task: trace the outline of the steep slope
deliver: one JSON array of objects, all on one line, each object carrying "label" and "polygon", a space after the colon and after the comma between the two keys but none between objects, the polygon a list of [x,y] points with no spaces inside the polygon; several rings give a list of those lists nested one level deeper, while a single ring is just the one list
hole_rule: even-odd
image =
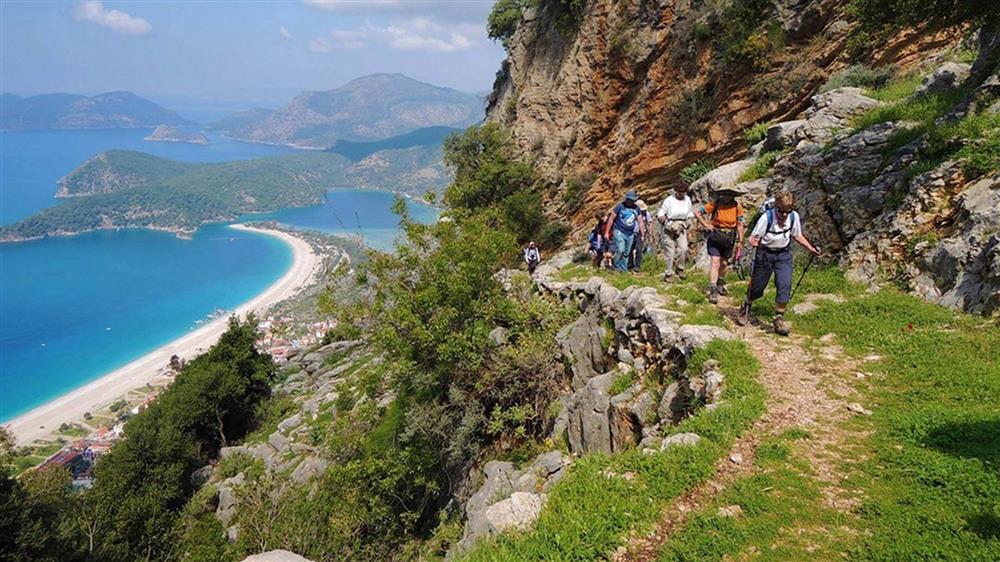
[{"label": "steep slope", "polygon": [[[564,190],[572,179],[585,183],[585,203],[580,208],[564,207],[578,227],[618,198],[627,187],[637,189],[648,200],[657,200],[676,182],[683,167],[704,158],[724,161],[743,149],[742,131],[757,123],[782,120],[800,113],[830,74],[849,66],[847,19],[844,0],[715,3],[590,0],[576,23],[561,15],[561,2],[549,1],[524,9],[515,33],[507,41],[509,55],[500,70],[488,105],[488,120],[509,126],[525,153],[532,154],[545,181]],[[937,33],[904,33],[894,38],[869,57],[874,65],[893,63],[902,69],[954,42],[958,35],[954,30]]]},{"label": "steep slope", "polygon": [[115,91],[90,97],[68,94],[47,94],[22,98],[5,94],[2,100],[3,111],[0,117],[0,130],[49,129],[85,129],[154,127],[162,124],[171,125],[188,125],[192,123],[174,112],[127,91]]},{"label": "steep slope", "polygon": [[228,130],[232,136],[247,140],[310,147],[327,147],[342,139],[360,141],[380,139],[409,132],[419,128],[435,126],[463,127],[481,120],[483,115],[482,103],[477,96],[420,82],[400,74],[376,74],[356,79],[341,87],[328,91],[302,93],[284,107],[258,121]]}]

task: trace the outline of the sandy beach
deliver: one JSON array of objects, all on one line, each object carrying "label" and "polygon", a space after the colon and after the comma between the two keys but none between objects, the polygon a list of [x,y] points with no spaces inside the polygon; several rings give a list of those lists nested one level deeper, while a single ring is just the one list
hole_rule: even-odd
[{"label": "sandy beach", "polygon": [[[16,418],[5,424],[21,446],[50,434],[62,424],[77,421],[87,412],[94,411],[132,390],[144,386],[156,377],[159,369],[168,364],[171,357],[175,354],[185,359],[190,359],[214,344],[227,327],[228,317],[219,318],[104,376]],[[242,317],[251,312],[258,312],[292,296],[311,283],[322,261],[304,240],[280,231],[251,228],[240,224],[229,227],[261,233],[279,238],[290,246],[293,252],[293,263],[290,269],[277,281],[255,297],[237,308],[234,313]]]}]

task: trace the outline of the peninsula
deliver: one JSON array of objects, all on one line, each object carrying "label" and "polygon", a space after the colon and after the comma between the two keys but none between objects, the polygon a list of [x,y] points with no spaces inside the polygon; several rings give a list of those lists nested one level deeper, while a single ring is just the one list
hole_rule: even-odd
[{"label": "peninsula", "polygon": [[209,143],[208,139],[204,134],[184,131],[176,127],[164,124],[157,126],[152,133],[143,139],[147,141],[168,142],[176,142],[205,145]]}]

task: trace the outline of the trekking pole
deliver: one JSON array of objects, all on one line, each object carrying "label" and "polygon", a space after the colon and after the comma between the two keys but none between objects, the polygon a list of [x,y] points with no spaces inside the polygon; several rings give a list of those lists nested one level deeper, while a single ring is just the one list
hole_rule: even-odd
[{"label": "trekking pole", "polygon": [[753,250],[751,258],[751,262],[748,275],[748,281],[744,305],[749,308],[750,302],[750,296],[752,287],[753,275],[754,270],[756,262],[756,252],[758,251],[758,247],[753,247]]},{"label": "trekking pole", "polygon": [[810,268],[812,264],[816,254],[810,253],[809,259],[801,274],[799,279],[792,291],[789,298],[789,303],[797,292],[800,285],[803,280],[805,275]]}]

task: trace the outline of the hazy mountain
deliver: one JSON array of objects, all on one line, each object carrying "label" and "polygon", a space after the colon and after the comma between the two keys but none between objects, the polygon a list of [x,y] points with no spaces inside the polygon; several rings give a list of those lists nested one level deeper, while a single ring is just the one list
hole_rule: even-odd
[{"label": "hazy mountain", "polygon": [[192,123],[172,111],[127,91],[116,91],[90,97],[71,94],[46,94],[28,97],[5,94],[0,99],[4,109],[0,114],[0,130],[47,129],[89,129],[154,127],[161,124],[174,125],[187,125]]},{"label": "hazy mountain", "polygon": [[391,149],[403,149],[418,146],[431,146],[440,147],[448,136],[460,131],[460,129],[442,126],[435,126],[418,129],[404,134],[377,141],[362,142],[346,140],[339,140],[327,150],[344,156],[354,161],[359,161],[379,151]]},{"label": "hazy mountain", "polygon": [[305,92],[294,98],[288,105],[257,121],[228,129],[230,136],[247,140],[313,147],[329,147],[339,140],[366,141],[376,140],[403,134],[423,127],[442,126],[463,128],[484,119],[484,103],[476,95],[430,85],[399,74],[376,74],[356,79],[337,89],[320,92]]},{"label": "hazy mountain", "polygon": [[233,131],[245,128],[261,121],[273,114],[274,110],[263,108],[253,108],[249,110],[233,113],[207,126],[208,130],[225,131]]}]

